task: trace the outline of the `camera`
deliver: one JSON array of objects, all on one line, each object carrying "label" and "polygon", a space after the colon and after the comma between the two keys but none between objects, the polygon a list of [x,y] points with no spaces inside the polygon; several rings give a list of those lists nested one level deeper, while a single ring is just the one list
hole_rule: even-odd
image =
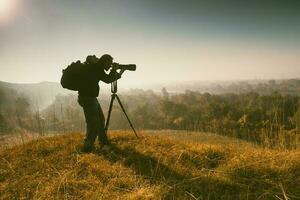
[{"label": "camera", "polygon": [[113,70],[117,70],[119,69],[125,71],[125,70],[134,71],[136,70],[136,65],[134,64],[124,64],[114,63],[112,64],[112,68]]}]

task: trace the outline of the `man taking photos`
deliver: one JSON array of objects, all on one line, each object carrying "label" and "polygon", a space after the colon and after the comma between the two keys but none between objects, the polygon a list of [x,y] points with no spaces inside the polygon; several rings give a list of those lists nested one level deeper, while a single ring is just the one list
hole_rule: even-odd
[{"label": "man taking photos", "polygon": [[84,63],[79,62],[73,63],[63,70],[63,75],[61,79],[61,85],[65,88],[78,91],[78,101],[79,105],[83,108],[84,113],[86,122],[86,134],[83,145],[82,151],[88,153],[94,150],[94,143],[98,135],[99,145],[108,145],[109,143],[106,133],[105,128],[105,118],[102,110],[97,98],[99,94],[99,81],[102,81],[106,83],[111,83],[120,78],[121,74],[112,69],[109,74],[105,73],[113,66],[113,59],[111,55],[106,54],[98,58],[95,55],[87,57]]}]

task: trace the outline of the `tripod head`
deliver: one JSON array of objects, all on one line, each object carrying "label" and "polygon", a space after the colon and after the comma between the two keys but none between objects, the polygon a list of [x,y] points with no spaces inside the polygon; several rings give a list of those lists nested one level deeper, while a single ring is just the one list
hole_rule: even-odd
[{"label": "tripod head", "polygon": [[[111,85],[111,92],[114,94],[116,94],[118,89],[117,86],[117,80],[116,80],[112,82]],[[126,71],[124,70],[128,70],[124,68],[125,69],[121,69],[120,68],[118,73],[117,71],[118,69],[117,68],[113,68],[111,69],[115,71],[115,72],[120,74],[121,75]],[[130,65],[120,65],[123,66],[132,66]]]},{"label": "tripod head", "polygon": [[115,80],[115,81],[111,83],[111,92],[114,94],[118,93],[117,92],[117,80]]}]

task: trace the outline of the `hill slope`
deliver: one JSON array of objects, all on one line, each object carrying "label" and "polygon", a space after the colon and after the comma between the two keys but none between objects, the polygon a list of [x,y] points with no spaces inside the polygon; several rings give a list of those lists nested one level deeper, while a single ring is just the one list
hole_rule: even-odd
[{"label": "hill slope", "polygon": [[262,149],[241,142],[223,143],[214,138],[214,144],[209,141],[210,136],[202,133],[192,134],[194,136],[207,138],[201,142],[181,141],[182,134],[177,137],[170,137],[165,134],[154,134],[144,133],[140,139],[136,139],[132,133],[124,132],[113,132],[110,136],[112,140],[112,146],[108,148],[97,149],[93,154],[81,154],[79,150],[83,136],[82,134],[72,134],[39,139],[23,145],[1,150],[0,155],[1,159],[0,166],[0,199],[51,199],[145,199],[273,199],[300,199],[300,151],[286,151]]}]

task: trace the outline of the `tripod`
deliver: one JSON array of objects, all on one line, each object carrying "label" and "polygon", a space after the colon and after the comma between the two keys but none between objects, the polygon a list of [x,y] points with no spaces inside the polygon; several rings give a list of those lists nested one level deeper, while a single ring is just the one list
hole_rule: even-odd
[{"label": "tripod", "polygon": [[115,80],[115,81],[111,83],[111,92],[112,92],[110,104],[108,114],[107,120],[105,126],[105,133],[107,133],[109,125],[110,118],[112,110],[113,103],[116,98],[118,102],[129,123],[132,129],[135,134],[135,135],[138,139],[138,136],[128,116],[124,108],[118,95],[117,94],[117,80]]}]

